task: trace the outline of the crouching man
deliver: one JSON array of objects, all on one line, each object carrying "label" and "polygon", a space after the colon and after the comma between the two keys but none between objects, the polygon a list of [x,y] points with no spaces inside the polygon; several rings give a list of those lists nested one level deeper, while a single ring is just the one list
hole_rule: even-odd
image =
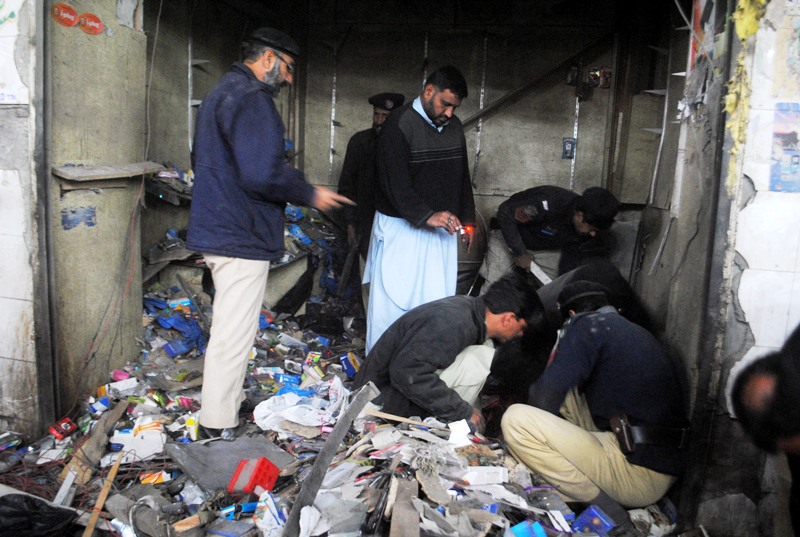
[{"label": "crouching man", "polygon": [[509,407],[502,419],[502,432],[512,455],[553,485],[567,502],[591,503],[599,507],[617,524],[610,535],[638,536],[626,509],[648,506],[659,500],[676,480],[684,466],[684,448],[688,434],[680,383],[671,363],[655,338],[643,328],[627,320],[609,305],[605,286],[587,281],[576,281],[566,286],[558,296],[559,309],[565,321],[550,362],[538,380],[531,386],[527,405],[519,404]]},{"label": "crouching man", "polygon": [[434,417],[446,423],[467,419],[475,430],[482,431],[484,424],[479,402],[479,394],[488,374],[494,352],[493,348],[484,344],[488,339],[503,343],[521,336],[528,326],[537,326],[544,321],[543,307],[536,293],[519,274],[509,274],[494,283],[484,295],[477,297],[457,295],[418,306],[395,321],[379,339],[369,353],[354,382],[354,389],[372,381],[382,393],[374,402],[381,405],[384,412],[406,417]]}]

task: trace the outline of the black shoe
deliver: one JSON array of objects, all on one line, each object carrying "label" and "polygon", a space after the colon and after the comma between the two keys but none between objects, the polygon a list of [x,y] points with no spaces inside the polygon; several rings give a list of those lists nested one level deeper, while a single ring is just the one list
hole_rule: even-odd
[{"label": "black shoe", "polygon": [[221,437],[221,429],[212,428],[208,428],[202,425],[199,425],[198,430],[198,440],[206,440],[213,439]]},{"label": "black shoe", "polygon": [[219,428],[209,428],[199,425],[198,432],[198,440],[206,440],[221,439],[224,441],[232,441],[236,438],[239,428],[239,427],[217,429]]}]

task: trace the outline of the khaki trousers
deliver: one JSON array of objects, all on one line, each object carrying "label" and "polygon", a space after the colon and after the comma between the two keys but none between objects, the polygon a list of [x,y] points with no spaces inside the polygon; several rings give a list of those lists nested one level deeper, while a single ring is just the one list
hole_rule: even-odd
[{"label": "khaki trousers", "polygon": [[619,448],[616,438],[612,432],[600,432],[594,425],[583,397],[573,390],[567,397],[561,411],[565,419],[531,406],[519,404],[509,406],[502,419],[502,431],[510,452],[518,460],[540,475],[557,490],[566,501],[590,502],[602,491],[619,503],[628,508],[650,506],[662,497],[677,478],[629,463]]},{"label": "khaki trousers", "polygon": [[209,341],[205,355],[201,401],[200,423],[207,428],[232,428],[238,424],[238,409],[245,397],[243,386],[249,358],[258,328],[258,321],[262,305],[270,265],[270,261],[258,261],[205,254],[205,261],[212,274],[215,290],[213,305],[213,315]]}]

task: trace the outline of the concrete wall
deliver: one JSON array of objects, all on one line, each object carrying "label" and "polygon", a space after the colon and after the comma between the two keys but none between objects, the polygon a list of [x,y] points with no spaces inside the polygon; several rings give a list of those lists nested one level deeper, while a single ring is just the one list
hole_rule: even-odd
[{"label": "concrete wall", "polygon": [[[735,63],[745,71],[732,79],[752,91],[750,98],[737,112],[748,121],[745,136],[728,141],[740,143],[740,158],[727,161],[731,173],[725,185],[731,200],[729,211],[730,231],[726,257],[726,290],[729,297],[721,311],[725,324],[724,337],[720,340],[717,370],[719,385],[713,443],[705,478],[707,483],[699,508],[698,520],[726,535],[791,535],[786,501],[790,479],[783,456],[768,456],[754,448],[731,418],[727,397],[729,381],[741,367],[753,359],[778,349],[800,322],[800,236],[797,232],[800,220],[800,174],[791,157],[798,154],[797,136],[800,131],[800,70],[796,55],[800,24],[800,8],[796,2],[777,0],[770,3],[758,27],[758,33],[741,44],[743,53]],[[725,515],[732,512],[740,513],[736,518]]]},{"label": "concrete wall", "polygon": [[[86,185],[50,177],[50,222],[54,283],[54,332],[60,412],[65,413],[109,380],[110,372],[137,358],[141,322],[140,203],[143,193],[142,176],[118,181],[101,181]],[[52,166],[111,166],[142,162],[145,156],[145,100],[146,36],[141,30],[141,18],[136,13],[136,3],[88,0],[70,3],[78,13],[92,13],[103,22],[103,30],[97,35],[86,33],[78,26],[68,27],[58,24],[48,16],[50,96],[50,146],[49,161]]]},{"label": "concrete wall", "polygon": [[0,431],[14,430],[33,437],[40,432],[42,423],[53,420],[53,390],[48,323],[46,265],[44,243],[43,206],[37,180],[41,164],[41,148],[37,143],[42,124],[42,54],[40,2],[17,0],[0,4],[0,130],[3,134],[0,140],[0,327],[0,379]]},{"label": "concrete wall", "polygon": [[[119,253],[141,251],[137,232],[128,233],[129,222],[138,217],[139,183],[65,191],[38,158],[46,135],[51,165],[129,163],[147,159],[189,167],[190,98],[201,98],[235,58],[240,37],[258,25],[271,24],[289,29],[304,46],[296,94],[282,94],[279,104],[299,150],[297,162],[312,182],[335,187],[349,135],[370,125],[369,95],[382,91],[398,91],[413,99],[426,73],[446,62],[464,71],[471,93],[457,113],[464,121],[504,98],[506,102],[467,127],[468,144],[478,206],[487,218],[510,193],[539,184],[556,184],[577,189],[608,183],[626,201],[640,203],[652,177],[654,140],[637,131],[659,117],[658,99],[644,94],[671,65],[635,77],[647,58],[626,68],[618,63],[651,40],[670,45],[675,37],[642,30],[634,41],[600,39],[613,28],[622,7],[615,2],[542,2],[480,5],[311,1],[273,11],[244,2],[146,2],[143,32],[136,28],[135,2],[75,1],[75,9],[99,15],[107,30],[95,36],[53,24],[42,3],[17,0],[0,7],[0,21],[11,8],[18,13],[11,36],[8,23],[0,25],[0,40],[14,51],[14,69],[1,79],[25,91],[19,102],[0,102],[0,122],[6,135],[0,144],[3,264],[0,289],[5,331],[0,337],[0,364],[3,368],[1,426],[22,430],[25,425],[14,418],[36,407],[41,427],[54,418],[46,403],[56,377],[63,408],[92,392],[113,368],[136,356],[135,339],[141,309],[138,265]],[[754,111],[743,171],[730,195],[723,184],[730,141],[724,146],[720,95],[733,54],[727,49],[726,6],[717,6],[707,29],[709,58],[695,63],[686,85],[691,105],[674,132],[673,151],[662,161],[654,204],[644,210],[634,284],[656,317],[658,332],[685,373],[695,429],[693,470],[683,486],[682,509],[718,535],[781,534],[771,515],[780,498],[780,460],[767,460],[751,447],[725,413],[723,385],[735,361],[777,347],[799,318],[795,288],[797,243],[785,244],[795,226],[795,195],[770,190],[769,165],[776,102],[798,102],[797,96],[780,92],[797,86],[793,71],[769,52],[789,48],[796,14],[783,15],[788,3],[775,0],[748,59],[754,74]],[[577,55],[583,66],[608,66],[625,91],[595,89],[579,106],[577,159],[561,160],[561,138],[573,135],[576,112],[575,89],[564,84],[565,70],[554,68],[598,39],[599,44]],[[54,374],[46,328],[49,322],[41,205],[51,207],[54,343],[61,367]],[[35,80],[45,23],[49,40],[50,122],[41,126]],[[152,242],[186,215],[179,210],[160,210],[151,202],[140,224]],[[96,224],[64,229],[63,209],[95,208]],[[649,15],[649,5],[629,14],[638,27],[651,18],[669,28],[681,25],[673,11],[668,18]],[[723,515],[729,506],[751,521],[743,524]],[[190,69],[189,41],[193,57],[210,61]],[[620,111],[641,109],[646,112],[622,117]],[[767,242],[777,228],[779,243]],[[775,295],[775,302],[753,299]]]},{"label": "concrete wall", "polygon": [[308,81],[305,96],[305,140],[302,164],[311,181],[336,188],[349,136],[371,125],[371,108],[366,98],[382,91],[400,92],[410,101],[420,93],[425,75],[447,62],[460,68],[468,83],[469,95],[455,113],[464,121],[516,91],[515,97],[466,127],[470,165],[478,208],[487,220],[504,199],[516,191],[543,184],[554,184],[577,190],[603,184],[607,163],[603,157],[608,140],[608,112],[613,92],[596,87],[580,105],[577,123],[578,147],[573,173],[571,160],[561,160],[562,138],[573,136],[576,120],[576,98],[573,87],[565,85],[566,67],[555,68],[573,56],[583,62],[583,72],[590,66],[614,67],[614,41],[609,35],[614,9],[610,9],[586,26],[577,21],[557,27],[540,26],[534,31],[513,33],[512,26],[482,29],[431,28],[422,21],[411,20],[388,27],[374,23],[383,17],[394,18],[392,12],[373,17],[372,24],[355,25],[360,20],[355,9],[336,17],[334,13],[314,9],[309,31],[307,68],[302,74]]}]

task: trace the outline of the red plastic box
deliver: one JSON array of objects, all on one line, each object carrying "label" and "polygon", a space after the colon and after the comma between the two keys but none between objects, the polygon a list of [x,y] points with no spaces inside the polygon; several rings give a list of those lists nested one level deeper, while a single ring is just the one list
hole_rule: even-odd
[{"label": "red plastic box", "polygon": [[253,493],[256,487],[260,487],[268,491],[272,490],[281,471],[265,457],[261,457],[256,459],[248,459],[240,461],[228,485],[227,489],[229,494],[239,493]]}]

